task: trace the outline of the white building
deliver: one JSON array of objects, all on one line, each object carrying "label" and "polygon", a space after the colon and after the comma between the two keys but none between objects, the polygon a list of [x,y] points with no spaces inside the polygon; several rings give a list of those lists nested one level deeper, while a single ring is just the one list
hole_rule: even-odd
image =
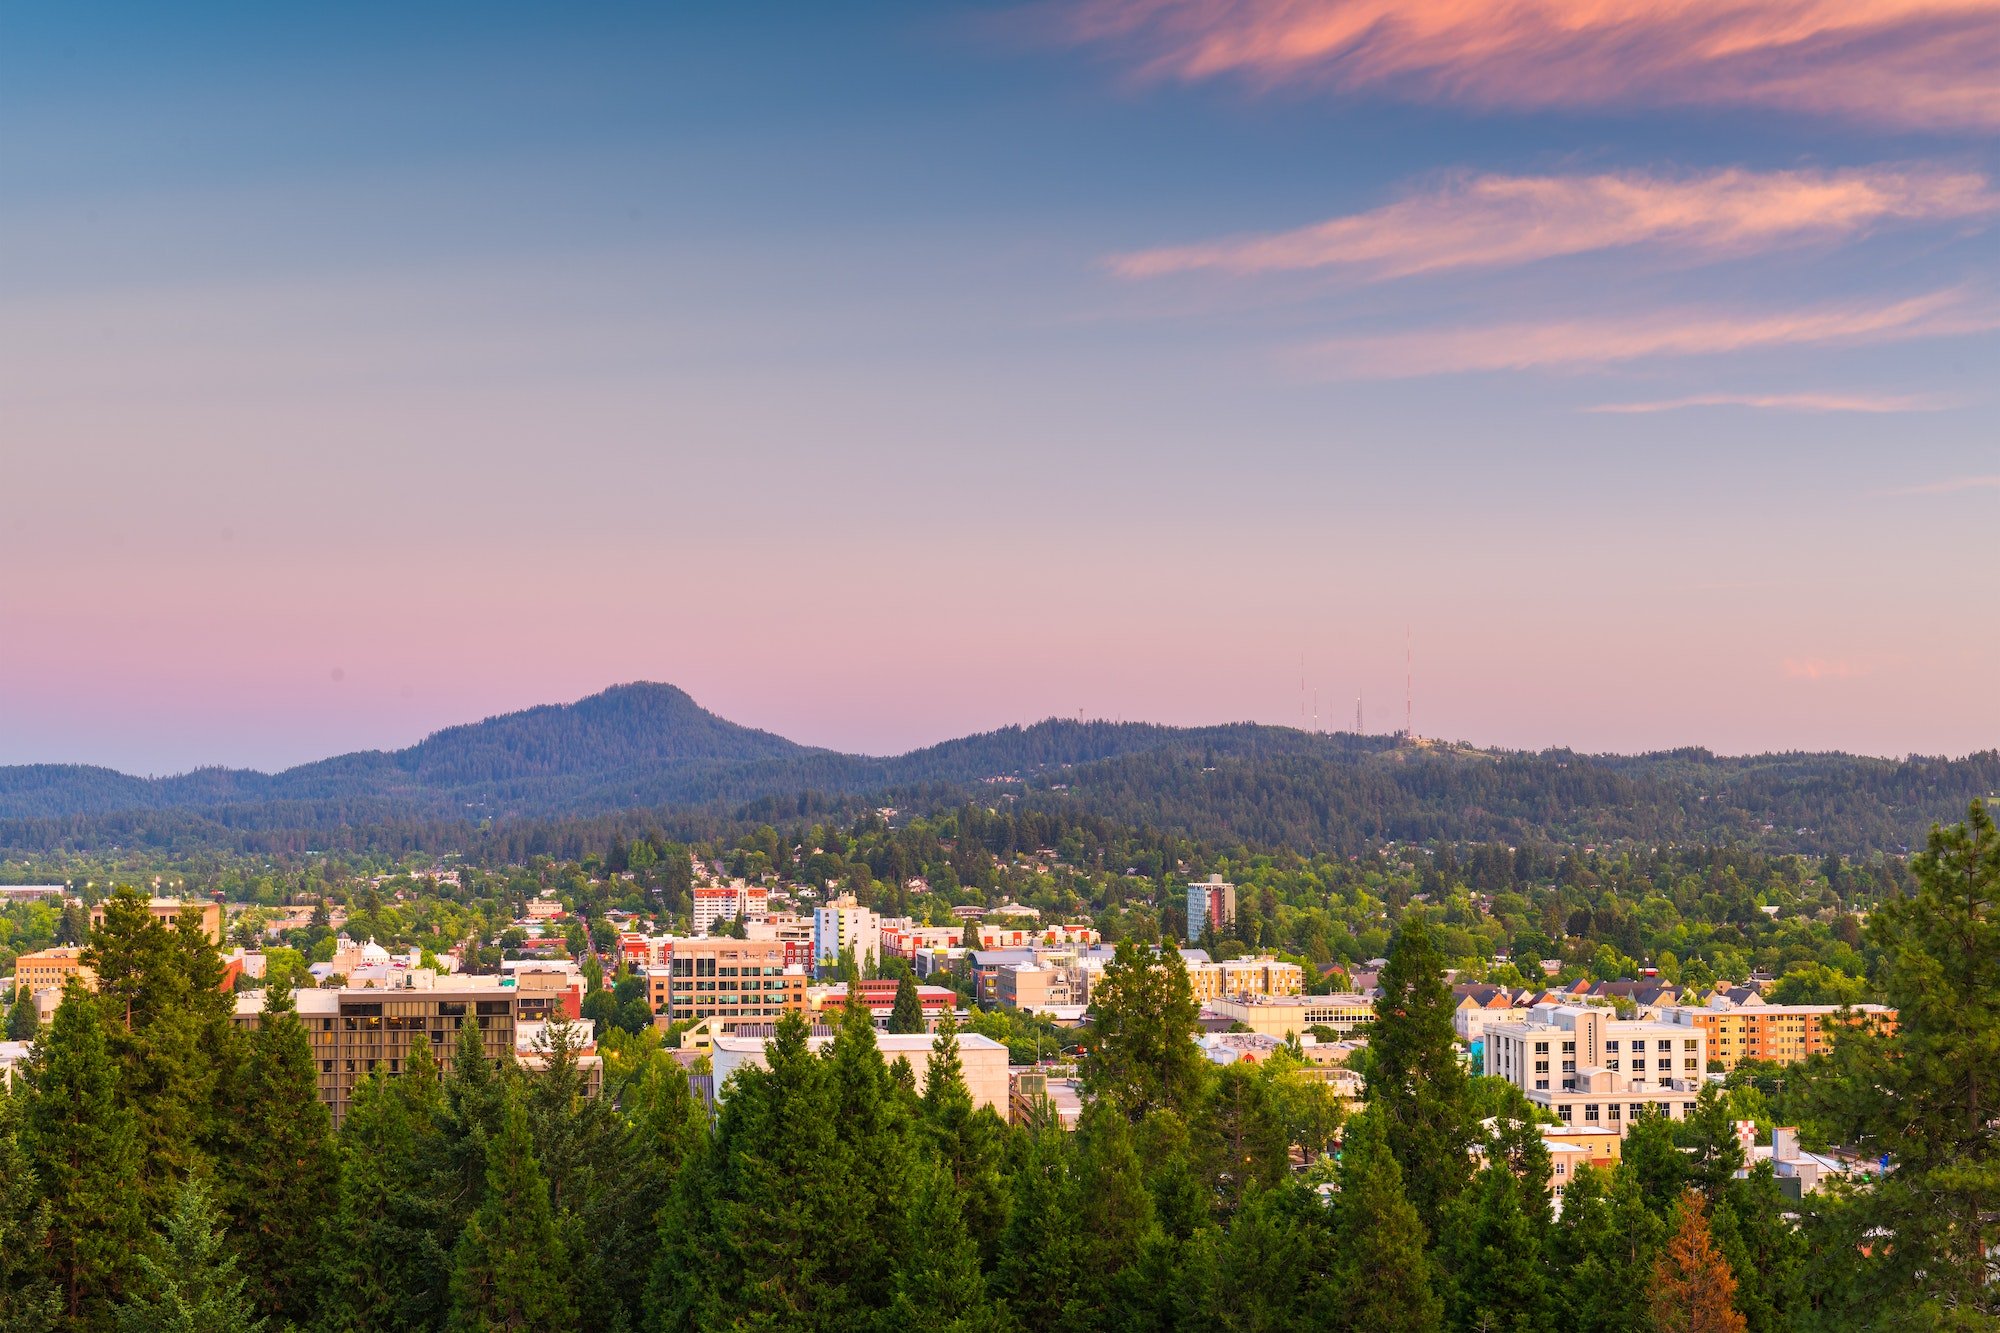
[{"label": "white building", "polygon": [[[1004,1044],[982,1035],[960,1032],[957,1037],[964,1079],[975,1107],[988,1106],[1004,1118],[1009,1114],[1008,1049]],[[726,1096],[729,1077],[746,1065],[767,1069],[766,1036],[718,1035],[713,1038],[711,1065],[718,1096]],[[935,1038],[927,1034],[891,1034],[877,1032],[875,1041],[884,1061],[892,1064],[899,1056],[908,1059],[914,1073],[919,1094],[926,1086]],[[808,1037],[809,1046],[816,1055],[836,1039],[830,1035]]]},{"label": "white building", "polygon": [[823,967],[837,966],[844,951],[851,951],[857,965],[864,968],[881,955],[881,918],[872,910],[858,905],[857,900],[851,895],[844,895],[814,910],[814,956],[816,965]]},{"label": "white building", "polygon": [[697,887],[692,892],[692,932],[697,937],[712,934],[716,922],[765,915],[768,911],[768,890],[738,882],[722,887]]},{"label": "white building", "polygon": [[1520,1024],[1494,1024],[1484,1034],[1484,1073],[1512,1081],[1531,1102],[1553,1111],[1564,1124],[1623,1130],[1636,1117],[1656,1110],[1679,1120],[1693,1110],[1706,1070],[1706,1035],[1700,1030],[1662,1022],[1619,1020],[1608,1008],[1544,1004],[1535,1006]]}]

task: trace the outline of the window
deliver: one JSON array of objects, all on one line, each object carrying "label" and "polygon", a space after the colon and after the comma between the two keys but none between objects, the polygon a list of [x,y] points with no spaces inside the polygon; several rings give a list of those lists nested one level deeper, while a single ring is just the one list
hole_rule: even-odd
[{"label": "window", "polygon": [[1563,1122],[1568,1123],[1572,1121],[1572,1106],[1565,1104],[1557,1108],[1559,1117]]},{"label": "window", "polygon": [[1573,1039],[1562,1042],[1562,1052],[1565,1054],[1573,1054],[1576,1049],[1576,1043]]},{"label": "window", "polygon": [[[1605,1050],[1610,1053],[1617,1053],[1620,1049],[1620,1042],[1617,1040],[1608,1040],[1605,1044]],[[1635,1050],[1639,1048],[1639,1044],[1635,1042]]]},{"label": "window", "polygon": [[1607,1104],[1607,1118],[1614,1121],[1620,1120],[1621,1116],[1621,1104],[1615,1103]]},{"label": "window", "polygon": [[1647,1048],[1647,1042],[1643,1039],[1636,1039],[1632,1041],[1631,1051],[1636,1054],[1645,1052]]},{"label": "window", "polygon": [[1599,1121],[1600,1117],[1600,1108],[1598,1104],[1586,1104],[1585,1109],[1585,1121],[1593,1123]]},{"label": "window", "polygon": [[1535,1086],[1536,1090],[1541,1090],[1546,1091],[1549,1087],[1549,1081],[1546,1077],[1536,1080]]},{"label": "window", "polygon": [[331,1059],[321,1060],[321,1072],[326,1073],[333,1073],[334,1063]]},{"label": "window", "polygon": [[1549,1072],[1550,1064],[1549,1060],[1538,1060],[1535,1064],[1535,1072],[1539,1074],[1545,1074]]},{"label": "window", "polygon": [[1553,1173],[1557,1176],[1561,1176],[1566,1175],[1566,1162],[1559,1160],[1554,1163]]},{"label": "window", "polygon": [[1549,1053],[1549,1043],[1546,1041],[1538,1041],[1535,1045],[1535,1053],[1539,1055],[1544,1055]]}]

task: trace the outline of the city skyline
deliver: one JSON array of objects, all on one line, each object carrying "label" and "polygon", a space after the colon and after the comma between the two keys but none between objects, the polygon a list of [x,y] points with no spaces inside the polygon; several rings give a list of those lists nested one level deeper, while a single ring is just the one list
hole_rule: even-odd
[{"label": "city skyline", "polygon": [[1458,6],[1357,1],[1089,0],[1079,5],[891,3],[675,17],[638,5],[368,5],[169,15],[117,3],[0,18],[0,85],[17,132],[1,142],[0,490],[14,500],[0,554],[0,763],[96,762],[143,774],[218,763],[273,769],[642,679],[675,683],[721,716],[808,743],[879,755],[1041,716],[1298,724],[1302,699],[1327,730],[1402,726],[1406,631],[1415,650],[1416,731],[1495,747],[1963,754],[2000,744],[2000,622],[1989,612],[2000,476],[1993,440],[1998,2],[1597,6],[1550,0],[1469,17]]}]

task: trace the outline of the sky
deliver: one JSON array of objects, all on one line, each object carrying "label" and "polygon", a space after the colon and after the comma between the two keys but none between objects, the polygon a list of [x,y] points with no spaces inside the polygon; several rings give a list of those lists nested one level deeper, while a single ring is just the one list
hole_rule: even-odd
[{"label": "sky", "polygon": [[1490,746],[1961,753],[2000,745],[2000,0],[1090,0],[684,6],[647,3],[72,3],[0,8],[0,763],[87,762],[158,774],[214,763],[275,768],[638,679],[671,681],[723,716],[817,744],[882,754],[1045,715],[1354,727],[1415,730]]}]

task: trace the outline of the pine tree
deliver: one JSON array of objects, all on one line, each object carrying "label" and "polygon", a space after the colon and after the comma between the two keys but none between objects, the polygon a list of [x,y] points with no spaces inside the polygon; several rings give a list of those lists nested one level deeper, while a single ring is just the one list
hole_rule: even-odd
[{"label": "pine tree", "polygon": [[1652,1326],[1647,1294],[1656,1253],[1665,1233],[1663,1221],[1647,1204],[1634,1174],[1621,1168],[1609,1173],[1585,1165],[1570,1180],[1550,1243],[1557,1284],[1555,1294],[1556,1326],[1579,1333],[1646,1333]]},{"label": "pine tree", "polygon": [[1007,1212],[1007,1190],[1003,1167],[1009,1128],[990,1107],[975,1107],[964,1078],[955,1013],[949,1010],[941,1015],[932,1048],[921,1106],[922,1124],[932,1145],[952,1175],[968,1229],[979,1248],[983,1263],[989,1268],[997,1257],[1000,1234]]},{"label": "pine tree", "polygon": [[1189,1264],[1182,1279],[1201,1292],[1201,1325],[1256,1333],[1303,1333],[1332,1328],[1332,1297],[1328,1289],[1327,1260],[1335,1244],[1332,1214],[1314,1191],[1289,1180],[1272,1189],[1251,1192],[1232,1220],[1225,1238],[1210,1230],[1204,1235],[1217,1238],[1212,1259],[1204,1255]]},{"label": "pine tree", "polygon": [[935,1330],[939,1333],[1001,1333],[1007,1327],[988,1298],[978,1247],[966,1226],[958,1192],[948,1168],[931,1153],[917,1155],[904,1195],[909,1199],[888,1321],[890,1328]]},{"label": "pine tree", "polygon": [[1199,1005],[1192,994],[1183,959],[1174,949],[1142,949],[1128,940],[1120,943],[1101,980],[1091,988],[1091,1036],[1081,1068],[1086,1092],[1109,1102],[1135,1122],[1156,1108],[1169,1107],[1188,1115],[1197,1104],[1206,1076],[1206,1062],[1192,1040],[1198,1023]]},{"label": "pine tree", "polygon": [[461,1019],[450,1062],[442,1082],[442,1098],[439,1194],[447,1205],[447,1222],[439,1238],[448,1253],[456,1248],[459,1231],[481,1204],[487,1175],[487,1144],[498,1132],[505,1087],[501,1070],[485,1054],[482,1032],[470,1017]]},{"label": "pine tree", "polygon": [[41,1191],[40,1182],[20,1142],[17,1125],[21,1109],[21,1101],[0,1085],[0,1333],[52,1333],[63,1308],[55,1285],[49,1276],[47,1247],[53,1211]]},{"label": "pine tree", "polygon": [[16,996],[9,1012],[5,1028],[6,1039],[12,1041],[33,1041],[40,1027],[39,1013],[33,997],[25,990],[21,990]]},{"label": "pine tree", "polygon": [[1378,980],[1381,990],[1370,1035],[1367,1087],[1368,1101],[1381,1108],[1388,1143],[1398,1162],[1408,1196],[1429,1232],[1436,1233],[1447,1206],[1471,1179],[1470,1150],[1478,1135],[1464,1069],[1459,1060],[1452,1025],[1452,1001],[1427,918],[1419,911],[1406,915]]},{"label": "pine tree", "polygon": [[245,1290],[248,1281],[238,1270],[238,1260],[228,1244],[220,1215],[199,1178],[190,1178],[177,1192],[174,1208],[163,1222],[158,1253],[140,1252],[137,1261],[139,1271],[133,1294],[116,1308],[118,1333],[159,1333],[160,1329],[183,1333],[260,1333],[267,1325]]},{"label": "pine tree", "polygon": [[913,1034],[922,1033],[926,1027],[923,1009],[915,981],[912,976],[905,974],[898,980],[892,1012],[888,1024],[888,1031],[893,1034]]},{"label": "pine tree", "polygon": [[338,1198],[339,1164],[328,1112],[318,1095],[317,1074],[309,1037],[286,989],[267,991],[266,1009],[253,1039],[236,1123],[239,1133],[236,1150],[219,1165],[233,1213],[232,1237],[243,1259],[257,1307],[282,1324],[307,1324],[313,1315],[322,1281],[328,1211],[323,1205]]},{"label": "pine tree", "polygon": [[1729,1180],[1711,1214],[1711,1231],[1717,1246],[1737,1278],[1736,1306],[1744,1315],[1749,1333],[1776,1333],[1794,1326],[1795,1317],[1809,1306],[1804,1283],[1809,1250],[1805,1235],[1789,1215],[1795,1207],[1780,1191],[1769,1163],[1760,1163],[1743,1178]]},{"label": "pine tree", "polygon": [[414,1333],[439,1327],[447,1314],[452,1255],[440,1243],[449,1215],[438,1188],[443,1146],[441,1127],[443,1096],[426,1043],[417,1043],[403,1074],[392,1079],[381,1064],[358,1085],[338,1137],[341,1159],[339,1209],[332,1228],[331,1259],[320,1321],[328,1333]]},{"label": "pine tree", "polygon": [[828,1243],[843,1256],[846,1276],[840,1292],[861,1311],[876,1313],[887,1307],[897,1261],[896,1251],[903,1206],[901,1187],[909,1175],[912,1144],[906,1103],[881,1057],[867,1006],[850,1003],[843,1011],[840,1030],[827,1053],[848,1205],[828,1221]]},{"label": "pine tree", "polygon": [[1522,1183],[1503,1159],[1490,1162],[1449,1208],[1439,1250],[1448,1273],[1447,1308],[1453,1327],[1493,1333],[1536,1333],[1549,1325],[1550,1307],[1544,1263],[1544,1228],[1537,1226],[1522,1203]]},{"label": "pine tree", "polygon": [[1737,1285],[1727,1262],[1712,1240],[1702,1196],[1691,1190],[1685,1193],[1677,1206],[1672,1233],[1657,1258],[1649,1294],[1655,1333],[1745,1333],[1746,1322],[1733,1303]]},{"label": "pine tree", "polygon": [[1433,1266],[1426,1251],[1427,1236],[1417,1211],[1404,1192],[1400,1167],[1389,1146],[1380,1108],[1371,1107],[1347,1124],[1338,1171],[1339,1194],[1336,1206],[1335,1276],[1324,1298],[1334,1308],[1321,1314],[1323,1326],[1360,1333],[1433,1333],[1442,1327],[1442,1307],[1433,1285]]},{"label": "pine tree", "polygon": [[117,1071],[110,1054],[99,1001],[74,980],[27,1066],[19,1129],[22,1145],[46,1197],[55,1203],[49,1229],[50,1276],[57,1285],[65,1318],[75,1330],[106,1327],[111,1303],[124,1288],[143,1229],[139,1198],[132,1186],[140,1163],[136,1129],[117,1095]]},{"label": "pine tree", "polygon": [[1014,1176],[1012,1206],[1003,1237],[995,1279],[996,1289],[1005,1299],[1013,1321],[1029,1333],[1066,1329],[1081,1320],[1086,1305],[1083,1298],[1085,1238],[1082,1231],[1080,1194],[1072,1167],[1071,1146],[1061,1130],[1045,1125],[1030,1132],[1025,1154]]},{"label": "pine tree", "polygon": [[1815,1089],[1827,1120],[1868,1155],[1891,1157],[1895,1169],[1876,1180],[1857,1204],[1859,1229],[1895,1236],[1894,1245],[1871,1245],[1860,1275],[1875,1304],[1931,1320],[1953,1310],[1962,1318],[2000,1319],[2000,1284],[1993,1280],[1992,1255],[2000,1250],[2000,1142],[1991,1130],[2000,1113],[2000,834],[1983,802],[1974,802],[1963,825],[1933,829],[1925,852],[1912,860],[1916,892],[1884,902],[1868,919],[1869,938],[1882,953],[1876,981],[1898,1016],[1894,1034],[1847,1030],[1836,1043],[1832,1068]]},{"label": "pine tree", "polygon": [[559,1234],[547,1184],[534,1155],[527,1114],[518,1092],[510,1084],[501,1100],[499,1130],[487,1144],[486,1187],[483,1200],[457,1241],[451,1280],[452,1309],[447,1327],[455,1333],[490,1333],[494,1330],[535,1330],[539,1333],[561,1333],[578,1327],[577,1314],[568,1289],[569,1258]]}]

